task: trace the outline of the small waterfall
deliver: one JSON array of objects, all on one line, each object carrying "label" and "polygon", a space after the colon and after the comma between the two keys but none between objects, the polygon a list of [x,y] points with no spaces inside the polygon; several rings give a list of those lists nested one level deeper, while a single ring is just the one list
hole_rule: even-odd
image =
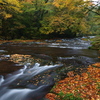
[{"label": "small waterfall", "polygon": [[10,75],[8,75],[8,78],[7,78],[3,81],[1,85],[4,84],[2,85],[7,85],[11,83],[15,80],[22,75],[23,75],[24,71],[26,70],[27,66],[24,66],[24,68],[17,71]]},{"label": "small waterfall", "polygon": [[50,65],[40,66],[39,62],[34,65],[26,66],[26,65],[21,69],[11,74],[10,74],[4,79],[2,75],[0,78],[0,100],[41,100],[50,90],[53,86],[55,82],[54,78],[57,77],[57,74],[54,69],[61,67],[63,65]]},{"label": "small waterfall", "polygon": [[0,79],[0,85],[4,82],[4,78],[1,74]]}]

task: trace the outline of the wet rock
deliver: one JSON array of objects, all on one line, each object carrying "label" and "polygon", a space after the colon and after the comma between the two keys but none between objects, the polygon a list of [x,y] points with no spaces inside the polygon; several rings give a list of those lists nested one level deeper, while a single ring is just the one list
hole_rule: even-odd
[{"label": "wet rock", "polygon": [[53,58],[45,54],[35,54],[33,55],[41,59],[51,60]]},{"label": "wet rock", "polygon": [[8,61],[0,61],[0,75],[8,75],[6,74],[11,73],[23,67],[20,65],[21,66],[16,66],[14,62]]},{"label": "wet rock", "polygon": [[0,53],[8,52],[4,50],[0,50]]}]

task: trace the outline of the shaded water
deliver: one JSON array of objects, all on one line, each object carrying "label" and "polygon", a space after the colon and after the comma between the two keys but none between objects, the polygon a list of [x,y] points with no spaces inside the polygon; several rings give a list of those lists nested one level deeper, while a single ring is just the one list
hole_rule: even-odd
[{"label": "shaded water", "polygon": [[25,64],[24,68],[23,68],[18,71],[8,75],[6,79],[3,78],[3,76],[1,76],[0,81],[0,100],[41,100],[50,90],[53,86],[55,82],[54,77],[57,77],[57,74],[54,72],[50,70],[53,69],[63,66],[61,65],[56,65],[44,66],[40,66],[40,64],[38,63],[34,64],[36,65],[30,66],[26,66]]},{"label": "shaded water", "polygon": [[[61,74],[68,71],[67,67],[68,68],[70,66],[73,68],[83,66],[83,68],[90,64],[94,63],[99,61],[98,57],[99,55],[98,51],[94,50],[89,50],[88,47],[91,46],[90,43],[90,41],[84,41],[83,38],[76,38],[72,39],[67,39],[53,40],[49,40],[33,42],[15,43],[8,42],[0,45],[0,74],[6,76],[0,76],[0,100],[42,100],[42,99],[50,90],[53,86],[56,81],[60,79],[59,74],[57,71],[57,69],[65,67],[66,69],[61,70],[60,75],[63,75]],[[17,71],[15,70],[20,69]]]}]

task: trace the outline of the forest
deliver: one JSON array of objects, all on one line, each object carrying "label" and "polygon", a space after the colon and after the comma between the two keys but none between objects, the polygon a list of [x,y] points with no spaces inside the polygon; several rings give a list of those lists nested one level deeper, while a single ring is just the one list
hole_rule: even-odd
[{"label": "forest", "polygon": [[0,100],[100,100],[100,0],[0,0]]},{"label": "forest", "polygon": [[100,35],[100,2],[98,1],[94,3],[93,1],[89,0],[46,0],[0,0],[0,39],[3,40],[22,39],[35,39],[54,38],[63,38],[79,36],[88,35],[93,35],[97,34]]}]

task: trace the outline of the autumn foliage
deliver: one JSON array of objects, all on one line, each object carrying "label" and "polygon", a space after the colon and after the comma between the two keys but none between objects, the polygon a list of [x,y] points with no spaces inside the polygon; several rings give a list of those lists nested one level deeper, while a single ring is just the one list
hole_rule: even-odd
[{"label": "autumn foliage", "polygon": [[90,0],[0,0],[0,39],[6,40],[19,39],[36,39],[58,37],[73,37],[77,35],[79,36],[85,34],[99,34],[99,18],[100,20],[99,13],[99,3],[98,1],[96,6],[95,4],[95,8],[91,3],[93,2]]},{"label": "autumn foliage", "polygon": [[60,99],[58,94],[61,92],[64,92],[62,93],[66,94],[70,93],[77,97],[78,96],[79,96],[84,100],[100,100],[100,63],[95,63],[97,64],[90,65],[88,66],[87,71],[79,75],[77,73],[77,75],[72,71],[66,74],[69,76],[63,80],[59,81],[56,85],[52,90],[50,94],[49,92],[46,96],[46,98],[48,98],[50,100],[62,100],[61,97]]}]

